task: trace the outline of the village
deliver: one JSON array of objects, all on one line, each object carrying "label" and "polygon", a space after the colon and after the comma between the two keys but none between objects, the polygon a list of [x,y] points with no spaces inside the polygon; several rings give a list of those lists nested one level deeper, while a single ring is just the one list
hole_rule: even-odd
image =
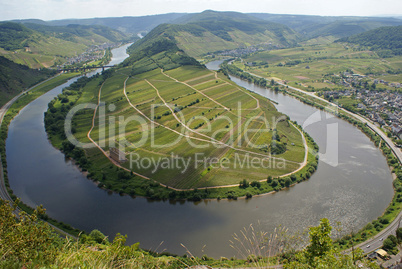
[{"label": "village", "polygon": [[119,45],[120,44],[104,43],[104,44],[91,46],[83,53],[74,57],[69,58],[64,64],[57,66],[59,70],[72,65],[82,64],[85,63],[98,60],[105,56],[105,50],[113,48]]},{"label": "village", "polygon": [[[337,84],[348,88],[342,90],[330,91],[326,91],[323,93],[323,97],[331,101],[335,101],[344,98],[351,98],[359,101],[351,107],[347,108],[361,114],[386,129],[394,135],[398,137],[398,139],[402,139],[402,92],[400,89],[402,86],[400,83],[391,83],[380,79],[371,80],[368,76],[344,72],[341,76],[337,75],[332,78],[332,82],[337,82]],[[388,86],[386,89],[380,86]],[[391,91],[390,87],[394,88]],[[369,84],[370,79],[372,83]]]}]

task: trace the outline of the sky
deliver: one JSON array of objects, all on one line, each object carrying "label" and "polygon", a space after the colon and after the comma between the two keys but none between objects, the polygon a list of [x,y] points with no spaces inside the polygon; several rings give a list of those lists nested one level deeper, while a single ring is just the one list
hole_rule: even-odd
[{"label": "sky", "polygon": [[114,17],[131,16],[140,16],[175,12],[186,13],[191,13],[200,12],[208,9],[220,11],[237,11],[246,13],[251,12],[282,14],[300,14],[313,15],[336,16],[344,15],[359,16],[398,15],[402,15],[402,0],[139,0],[22,0],[0,0],[0,20],[25,19],[32,18],[46,20],[52,20],[72,18]]}]

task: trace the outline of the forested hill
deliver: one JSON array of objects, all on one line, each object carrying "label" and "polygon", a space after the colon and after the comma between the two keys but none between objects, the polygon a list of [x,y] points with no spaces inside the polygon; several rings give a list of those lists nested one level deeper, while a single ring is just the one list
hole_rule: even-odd
[{"label": "forested hill", "polygon": [[258,18],[286,25],[293,29],[302,35],[303,39],[315,38],[322,36],[331,36],[335,38],[341,38],[357,34],[377,28],[381,27],[402,25],[402,19],[383,17],[365,17],[343,16],[324,16],[302,15],[279,14],[257,13],[252,13],[251,15]]},{"label": "forested hill", "polygon": [[201,13],[184,16],[173,22],[176,24],[164,24],[157,27],[150,32],[139,44],[158,37],[172,41],[181,49],[189,55],[193,57],[197,57],[212,52],[235,49],[241,47],[247,47],[251,46],[262,45],[282,48],[297,44],[298,36],[295,31],[286,26],[258,19],[248,15],[234,12],[227,12],[205,11]]},{"label": "forested hill", "polygon": [[37,70],[31,69],[26,66],[15,63],[1,56],[0,57],[0,107],[4,105],[10,99],[22,91],[32,86],[56,73],[55,71],[45,69]]},{"label": "forested hill", "polygon": [[339,42],[347,42],[364,46],[370,47],[370,49],[378,52],[380,56],[402,55],[402,26],[396,26],[392,27],[383,27],[372,30],[359,34],[337,40]]},{"label": "forested hill", "polygon": [[27,46],[29,37],[35,32],[24,26],[25,25],[9,22],[0,22],[0,48],[7,50],[13,50],[20,49]]}]

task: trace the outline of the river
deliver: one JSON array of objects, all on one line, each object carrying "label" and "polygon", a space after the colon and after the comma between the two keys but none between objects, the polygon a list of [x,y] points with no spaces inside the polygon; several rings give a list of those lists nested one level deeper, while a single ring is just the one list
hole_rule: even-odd
[{"label": "river", "polygon": [[[393,193],[391,175],[383,155],[363,133],[345,121],[335,118],[319,121],[308,126],[306,130],[320,146],[320,152],[326,152],[327,125],[337,126],[339,137],[339,165],[333,166],[320,160],[317,172],[307,181],[288,189],[274,194],[257,197],[248,200],[228,201],[205,201],[198,203],[188,202],[150,201],[144,198],[134,198],[112,194],[98,188],[80,172],[77,168],[49,143],[44,129],[43,114],[47,109],[48,102],[60,93],[64,87],[77,79],[73,79],[65,84],[54,89],[26,106],[11,123],[6,145],[9,180],[14,193],[30,206],[44,205],[49,216],[86,231],[98,229],[112,238],[117,233],[128,234],[128,243],[140,242],[141,247],[154,250],[182,254],[186,252],[181,243],[193,254],[199,256],[206,254],[213,257],[225,256],[230,257],[236,254],[228,241],[233,239],[233,234],[252,224],[260,229],[270,232],[281,225],[293,230],[303,229],[311,225],[317,225],[320,218],[327,217],[332,222],[341,221],[347,229],[357,229],[381,215],[391,200]],[[232,77],[232,81],[279,103],[276,108],[301,124],[318,110],[302,103],[291,97],[264,89]],[[113,49],[112,65],[119,62],[126,57],[125,48]],[[217,63],[210,63],[207,67],[214,69]]]}]

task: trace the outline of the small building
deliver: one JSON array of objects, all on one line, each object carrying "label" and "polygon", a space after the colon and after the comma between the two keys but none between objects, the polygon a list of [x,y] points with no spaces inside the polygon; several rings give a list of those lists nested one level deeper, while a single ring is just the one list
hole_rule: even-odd
[{"label": "small building", "polygon": [[379,257],[383,258],[387,256],[388,254],[385,250],[381,249],[378,249],[374,252],[377,253]]},{"label": "small building", "polygon": [[125,156],[125,153],[118,149],[118,148],[112,147],[114,148],[110,148],[110,156],[113,160],[117,162],[122,163],[126,162],[127,160]]}]

